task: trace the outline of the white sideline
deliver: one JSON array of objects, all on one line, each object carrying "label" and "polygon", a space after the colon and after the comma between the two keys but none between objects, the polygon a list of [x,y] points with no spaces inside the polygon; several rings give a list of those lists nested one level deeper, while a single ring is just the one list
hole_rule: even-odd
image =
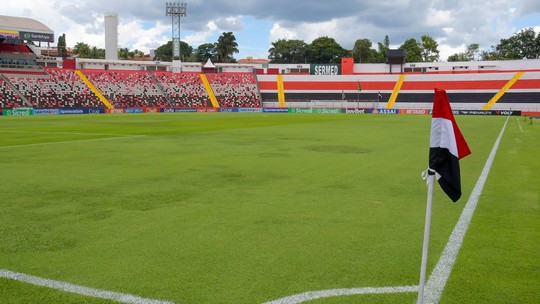
[{"label": "white sideline", "polygon": [[[463,241],[464,237],[469,225],[486,181],[501,140],[510,117],[508,116],[486,162],[479,178],[470,196],[438,262],[435,267],[425,287],[424,303],[438,303],[450,274]],[[371,287],[312,291],[285,297],[273,301],[262,303],[265,304],[296,304],[325,297],[354,295],[361,294],[418,292],[419,286],[397,286],[395,287]]]},{"label": "white sideline", "polygon": [[146,135],[135,135],[133,136],[125,136],[119,137],[119,136],[103,138],[84,139],[78,140],[63,141],[53,142],[47,142],[31,144],[16,145],[6,146],[0,146],[0,149],[6,149],[17,148],[26,147],[37,146],[52,145],[56,144],[73,143],[81,142],[94,141],[110,140],[119,139],[133,138],[145,136]]},{"label": "white sideline", "polygon": [[175,304],[172,302],[143,298],[138,296],[127,294],[102,290],[81,286],[65,282],[52,280],[26,274],[14,272],[4,269],[0,269],[0,278],[6,278],[39,286],[46,287],[87,296],[111,300],[123,303],[134,304]]}]

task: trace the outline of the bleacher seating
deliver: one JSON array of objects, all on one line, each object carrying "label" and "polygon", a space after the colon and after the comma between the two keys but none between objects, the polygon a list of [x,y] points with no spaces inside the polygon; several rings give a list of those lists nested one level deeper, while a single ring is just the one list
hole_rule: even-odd
[{"label": "bleacher seating", "polygon": [[[209,96],[198,72],[192,72],[174,73],[166,71],[149,72],[145,71],[93,70],[83,70],[83,72],[94,85],[109,101],[116,108],[141,107],[212,107]],[[92,107],[104,107],[100,100],[72,70],[56,68],[46,68],[42,74],[34,72],[30,73],[5,73],[7,78],[35,108]],[[259,107],[261,103],[261,98],[257,87],[255,75],[251,73],[213,73],[207,75],[221,107]],[[9,90],[4,89],[3,95],[9,94]],[[4,103],[2,107],[9,107],[13,104],[8,105]]]},{"label": "bleacher seating", "polygon": [[7,78],[24,97],[36,108],[79,108],[83,107],[100,108],[105,107],[99,99],[74,72],[73,70],[54,68],[46,68],[47,76],[33,75],[17,75],[5,74]]},{"label": "bleacher seating", "polygon": [[207,92],[198,73],[191,73],[187,72],[183,73],[174,73],[161,71],[156,73],[156,77],[165,90],[165,94],[168,95],[171,101],[171,106],[176,107],[211,107],[211,103]]},{"label": "bleacher seating", "polygon": [[261,96],[257,87],[256,76],[252,73],[230,72],[228,73],[209,73],[206,75],[212,87],[221,107],[260,107],[261,103]]},{"label": "bleacher seating", "polygon": [[156,82],[155,78],[150,73],[143,71],[123,71],[83,70],[84,74],[109,101],[115,108],[144,107],[168,107],[170,104],[164,93]]},{"label": "bleacher seating", "polygon": [[2,78],[0,78],[0,108],[6,108],[21,107],[23,106],[23,102],[19,96],[8,86]]}]

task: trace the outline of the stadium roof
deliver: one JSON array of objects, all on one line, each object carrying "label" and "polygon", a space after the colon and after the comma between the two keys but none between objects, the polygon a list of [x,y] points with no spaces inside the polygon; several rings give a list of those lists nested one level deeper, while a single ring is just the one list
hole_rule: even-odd
[{"label": "stadium roof", "polygon": [[41,33],[48,34],[54,34],[53,30],[41,22],[34,19],[29,18],[8,16],[0,15],[0,30],[8,30],[21,31]]}]

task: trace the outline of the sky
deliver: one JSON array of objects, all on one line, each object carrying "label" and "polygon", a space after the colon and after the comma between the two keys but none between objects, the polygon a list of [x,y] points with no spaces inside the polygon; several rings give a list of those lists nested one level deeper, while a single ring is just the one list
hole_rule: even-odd
[{"label": "sky", "polygon": [[[345,49],[352,49],[357,39],[369,39],[377,50],[377,42],[383,42],[385,35],[389,36],[391,48],[397,48],[410,37],[419,40],[422,35],[429,35],[438,41],[441,61],[445,61],[450,55],[465,51],[466,46],[472,43],[478,43],[481,50],[488,50],[503,38],[507,38],[525,28],[533,28],[540,33],[540,0],[343,0],[193,0],[184,0],[187,5],[187,16],[181,19],[181,40],[186,42],[195,49],[203,43],[215,43],[223,32],[234,32],[240,53],[234,54],[236,60],[248,57],[267,58],[271,43],[281,39],[299,39],[309,44],[316,38],[325,36],[333,38]],[[65,32],[67,46],[72,47],[80,41],[101,48],[105,48],[104,27],[104,14],[113,13],[118,15],[119,47],[126,47],[132,50],[137,49],[147,53],[171,40],[172,30],[172,19],[164,14],[167,1],[145,0],[132,0],[126,1],[110,0],[2,0],[2,15],[33,18],[45,24],[55,32],[55,40]]]}]

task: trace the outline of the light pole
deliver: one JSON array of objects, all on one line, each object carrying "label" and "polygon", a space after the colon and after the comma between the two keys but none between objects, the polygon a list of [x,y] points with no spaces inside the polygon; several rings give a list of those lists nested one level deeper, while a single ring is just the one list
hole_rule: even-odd
[{"label": "light pole", "polygon": [[176,56],[180,59],[181,52],[180,51],[180,33],[181,17],[187,16],[187,3],[166,2],[166,16],[171,16],[172,20],[172,32],[173,54],[173,61]]}]

